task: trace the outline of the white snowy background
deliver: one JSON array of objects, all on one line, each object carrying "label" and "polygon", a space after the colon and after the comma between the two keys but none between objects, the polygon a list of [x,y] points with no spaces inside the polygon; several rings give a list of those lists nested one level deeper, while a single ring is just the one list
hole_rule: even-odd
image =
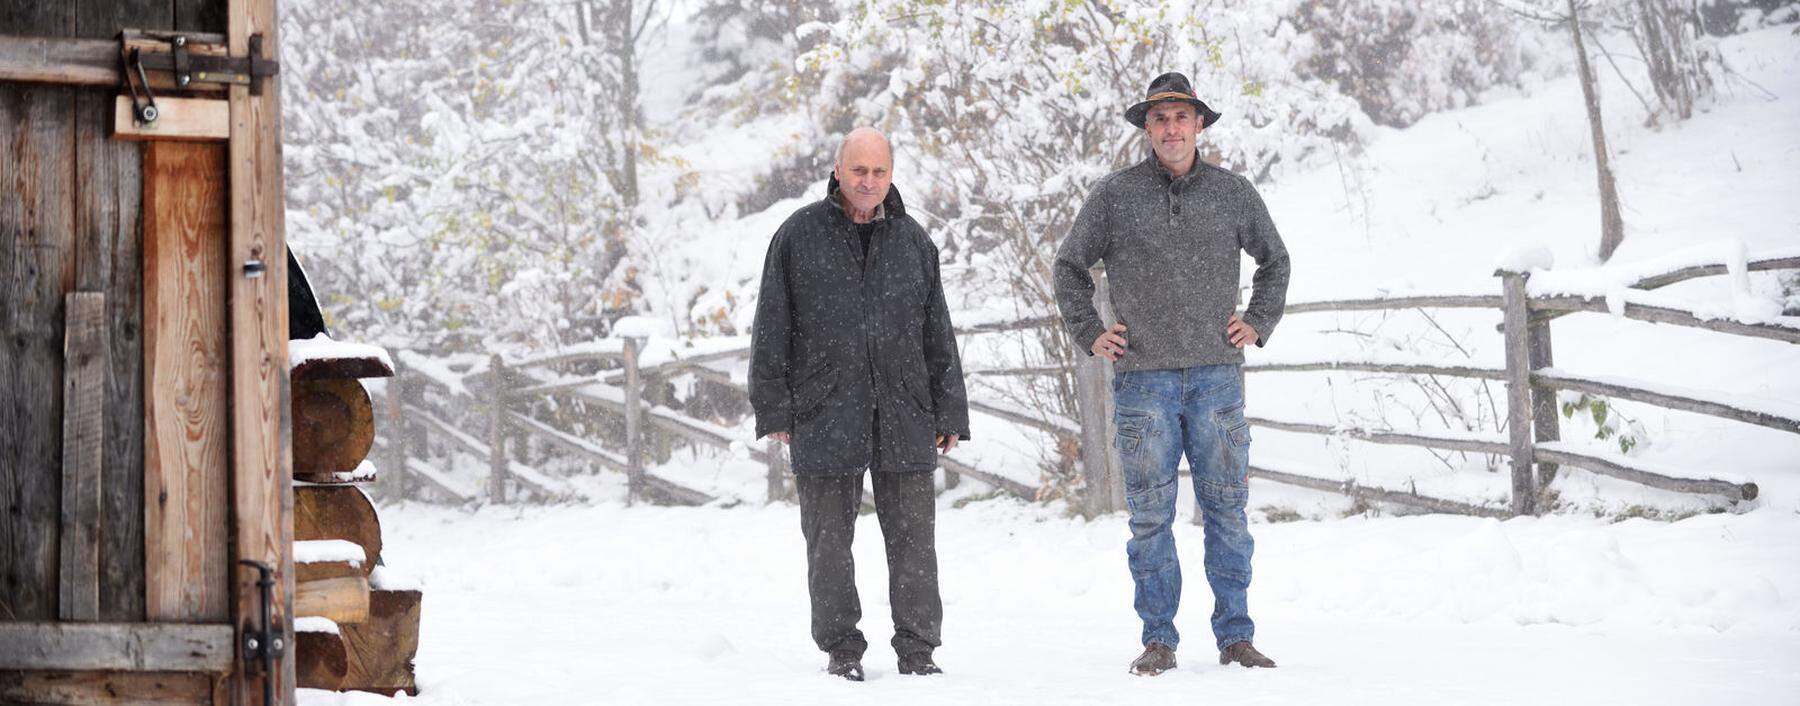
[{"label": "white snowy background", "polygon": [[[1621,24],[1596,25],[1612,63],[1593,47],[1627,237],[1601,264],[1593,155],[1567,33],[1518,15],[1560,3],[1271,2],[1236,10],[1180,2],[1123,4],[1100,43],[1174,36],[1193,40],[1125,69],[1122,85],[1097,87],[1099,58],[1017,33],[1060,11],[1073,27],[1086,3],[687,2],[635,8],[641,109],[635,196],[622,189],[627,132],[608,114],[623,86],[606,25],[584,26],[565,10],[616,3],[356,3],[322,0],[285,7],[290,230],[339,337],[384,345],[423,374],[454,378],[444,363],[597,345],[625,315],[656,321],[664,345],[742,343],[769,234],[790,211],[821,195],[836,132],[865,121],[890,130],[898,148],[895,180],[943,247],[952,308],[970,321],[1049,313],[1002,286],[1009,233],[1054,225],[1094,179],[1142,153],[1117,113],[1155,72],[1186,67],[1225,119],[1200,138],[1210,157],[1255,177],[1294,259],[1289,302],[1431,293],[1498,294],[1497,263],[1539,250],[1540,287],[1601,292],[1639,269],[1800,253],[1800,48],[1793,3],[1735,3],[1728,30],[1702,40],[1719,73],[1689,119],[1655,114],[1643,64]],[[1209,645],[1198,527],[1176,525],[1186,580],[1181,669],[1151,680],[1125,674],[1138,649],[1122,515],[1083,519],[1063,500],[1027,504],[968,481],[940,497],[937,534],[946,614],[941,679],[899,677],[889,654],[885,567],[872,518],[855,541],[870,682],[852,685],[827,676],[807,634],[804,560],[796,507],[764,503],[762,468],[737,454],[678,449],[655,472],[724,499],[702,508],[626,507],[621,476],[549,462],[578,499],[556,504],[448,505],[416,499],[383,499],[384,573],[425,589],[417,697],[394,700],[435,704],[908,703],[1441,703],[1800,704],[1800,435],[1617,400],[1605,440],[1585,418],[1564,419],[1564,438],[1612,453],[1626,434],[1633,458],[1711,477],[1756,481],[1762,496],[1744,503],[1658,491],[1565,468],[1546,516],[1505,520],[1426,515],[1253,480],[1251,504],[1257,547],[1251,602],[1260,648],[1282,664],[1276,671],[1219,667]],[[1579,313],[1552,325],[1558,369],[1680,387],[1800,417],[1800,351],[1794,345]],[[1497,310],[1291,314],[1253,361],[1427,357],[1500,365]],[[1255,461],[1481,504],[1505,506],[1505,462],[1258,429]],[[1339,424],[1499,433],[1480,413],[1443,420],[1402,377],[1347,373],[1258,373],[1248,383],[1251,415]],[[1656,291],[1656,297],[1730,318],[1795,323],[1800,300],[1792,272],[1707,277]],[[1046,482],[1047,438],[980,414],[958,458],[1035,487]],[[1416,34],[1412,52],[1371,92],[1307,71],[1355,31]],[[992,334],[962,340],[967,368],[1046,364],[1044,353]],[[303,704],[384,703],[383,696],[302,691]],[[982,22],[1002,30],[1007,53],[967,49]],[[1422,31],[1379,24],[1404,14],[1457,22]],[[479,488],[482,463],[467,458],[449,473]],[[967,21],[905,25],[904,11]],[[1446,398],[1487,404],[1468,383]],[[1046,168],[1016,155],[1064,155]],[[747,422],[724,420],[751,444]]]}]

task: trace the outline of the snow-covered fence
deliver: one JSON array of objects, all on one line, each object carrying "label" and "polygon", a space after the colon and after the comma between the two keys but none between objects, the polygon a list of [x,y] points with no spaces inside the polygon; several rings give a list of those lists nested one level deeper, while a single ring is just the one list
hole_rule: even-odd
[{"label": "snow-covered fence", "polygon": [[[1511,459],[1511,503],[1505,507],[1426,496],[1414,491],[1365,485],[1282,463],[1252,462],[1251,474],[1265,480],[1433,511],[1489,516],[1532,514],[1560,465],[1575,466],[1591,472],[1666,490],[1722,496],[1732,502],[1756,498],[1758,487],[1747,479],[1700,477],[1618,454],[1593,453],[1561,442],[1556,392],[1562,390],[1601,395],[1800,433],[1800,406],[1749,401],[1715,393],[1610,377],[1580,376],[1554,367],[1548,321],[1573,312],[1611,312],[1623,318],[1800,344],[1800,326],[1790,317],[1757,318],[1688,308],[1650,294],[1653,289],[1701,276],[1800,267],[1800,251],[1731,263],[1682,262],[1662,267],[1614,268],[1606,290],[1584,291],[1595,279],[1557,271],[1496,271],[1502,294],[1397,297],[1305,302],[1288,305],[1288,314],[1445,308],[1500,310],[1506,355],[1503,368],[1392,355],[1366,359],[1264,359],[1245,364],[1246,373],[1343,371],[1450,377],[1504,382],[1507,386],[1507,433],[1372,429],[1250,415],[1248,422],[1261,428],[1387,444],[1487,454]],[[566,481],[505,456],[507,438],[532,437],[561,452],[627,475],[632,498],[672,504],[709,504],[716,497],[645,470],[646,434],[725,451],[765,466],[770,500],[788,497],[785,448],[645,399],[645,383],[690,374],[745,396],[748,341],[743,338],[685,342],[679,349],[665,340],[635,337],[594,341],[542,356],[433,359],[406,353],[387,393],[408,399],[408,386],[424,382],[486,422],[485,442],[417,404],[385,401],[391,424],[413,427],[417,439],[437,438],[488,464],[486,497],[502,501],[509,486],[543,500],[580,496]],[[1045,433],[1080,448],[1089,512],[1119,511],[1116,459],[1108,452],[1110,363],[1087,357],[1070,370],[1055,366],[969,369],[970,376],[1071,376],[1083,412],[1079,420],[972,398],[971,411]],[[626,423],[613,448],[571,432],[524,409],[546,401],[573,402]],[[407,457],[405,433],[389,435],[390,467],[412,470],[419,483],[460,502],[475,499],[478,493],[424,459]],[[942,459],[949,480],[968,475],[1017,498],[1036,498],[1040,489],[951,456]],[[959,335],[1026,331],[1059,324],[1054,317],[1039,316],[958,327]]]},{"label": "snow-covered fence", "polygon": [[[395,479],[391,492],[406,494],[410,485],[461,503],[481,499],[505,503],[509,487],[543,500],[579,497],[580,493],[556,476],[507,457],[507,439],[529,436],[563,453],[628,476],[628,498],[668,504],[701,505],[718,499],[713,495],[658,476],[644,468],[647,432],[744,457],[766,466],[769,500],[789,498],[787,450],[777,443],[749,440],[739,431],[646,400],[644,383],[689,373],[747,396],[746,383],[721,366],[737,369],[748,365],[747,340],[701,341],[698,350],[682,352],[670,346],[648,346],[646,337],[598,340],[552,354],[509,357],[431,359],[411,352],[400,357],[408,362],[384,392],[389,425],[400,431],[383,440],[392,467],[411,470],[411,479]],[[523,411],[534,403],[552,400],[578,403],[625,421],[624,433],[616,437],[624,449],[613,449]],[[418,442],[423,456],[432,439],[486,464],[485,487],[480,491],[425,459],[409,457],[408,439]],[[1037,489],[946,455],[942,460],[950,486],[960,475],[977,479],[1007,494],[1030,499]],[[425,396],[410,388],[423,383],[448,401],[441,412],[423,407]],[[459,418],[487,430],[485,441],[461,429],[444,415],[459,413]],[[570,368],[591,368],[599,372],[575,374],[560,372]]]},{"label": "snow-covered fence", "polygon": [[[1376,360],[1278,360],[1245,364],[1244,372],[1348,371],[1456,377],[1506,382],[1508,390],[1508,434],[1376,430],[1250,416],[1251,425],[1288,432],[1352,438],[1367,442],[1493,454],[1510,457],[1512,469],[1511,507],[1502,509],[1359,484],[1260,463],[1251,464],[1252,476],[1290,485],[1344,493],[1364,500],[1407,505],[1430,511],[1493,516],[1539,512],[1538,501],[1560,465],[1576,466],[1594,473],[1666,490],[1721,496],[1732,502],[1756,498],[1758,487],[1748,480],[1684,477],[1681,470],[1642,462],[1623,455],[1586,452],[1561,442],[1555,392],[1564,390],[1603,395],[1800,433],[1800,406],[1759,404],[1719,394],[1611,377],[1579,376],[1554,368],[1548,321],[1574,312],[1609,312],[1629,319],[1800,344],[1800,327],[1789,316],[1762,320],[1713,311],[1688,309],[1649,294],[1651,290],[1699,277],[1754,271],[1800,269],[1800,250],[1726,262],[1654,262],[1634,268],[1616,268],[1604,279],[1561,272],[1549,287],[1531,287],[1528,267],[1500,270],[1501,295],[1438,295],[1300,302],[1287,305],[1288,314],[1445,308],[1500,309],[1507,364],[1501,368],[1387,357]],[[973,369],[971,376],[1027,376],[1069,373],[1056,367]],[[984,326],[984,330],[1004,331],[1051,325],[1055,320],[1038,318]],[[1094,420],[1082,420],[1083,445],[1105,438]],[[1118,510],[1097,492],[1088,503],[1099,511]],[[1090,386],[1080,386],[1084,408],[1098,408]],[[1099,368],[1109,378],[1111,365],[1095,359],[1079,364]],[[1017,414],[1002,416],[1017,423],[1028,423]],[[1580,291],[1602,281],[1601,291]],[[1098,461],[1084,453],[1086,464]],[[1048,428],[1040,419],[1033,426]]]}]

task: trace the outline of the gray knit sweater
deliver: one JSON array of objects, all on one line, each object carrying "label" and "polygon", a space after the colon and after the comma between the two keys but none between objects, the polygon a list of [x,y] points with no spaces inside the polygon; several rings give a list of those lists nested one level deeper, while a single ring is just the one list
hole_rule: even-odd
[{"label": "gray knit sweater", "polygon": [[1226,330],[1229,315],[1237,312],[1241,249],[1256,261],[1251,301],[1241,317],[1259,333],[1259,345],[1265,344],[1282,316],[1290,270],[1288,254],[1260,196],[1248,179],[1198,160],[1188,173],[1174,180],[1153,155],[1141,163],[1110,174],[1093,187],[1055,261],[1055,295],[1066,326],[1076,345],[1085,351],[1106,328],[1093,304],[1094,283],[1088,269],[1104,260],[1111,302],[1119,323],[1125,324],[1128,347],[1115,368],[1120,371],[1179,368],[1244,361],[1242,351],[1230,345]]}]

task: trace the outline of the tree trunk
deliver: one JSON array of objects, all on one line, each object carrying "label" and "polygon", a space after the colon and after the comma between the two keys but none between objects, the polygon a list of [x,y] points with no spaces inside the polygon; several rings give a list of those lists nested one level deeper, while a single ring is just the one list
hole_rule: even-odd
[{"label": "tree trunk", "polygon": [[1602,262],[1609,260],[1623,240],[1623,223],[1603,125],[1598,86],[1585,47],[1579,12],[1574,0],[1566,0],[1569,11],[1568,22],[1571,30],[1577,61],[1577,66],[1590,127],[1595,158],[1602,219],[1602,236],[1598,255]]}]

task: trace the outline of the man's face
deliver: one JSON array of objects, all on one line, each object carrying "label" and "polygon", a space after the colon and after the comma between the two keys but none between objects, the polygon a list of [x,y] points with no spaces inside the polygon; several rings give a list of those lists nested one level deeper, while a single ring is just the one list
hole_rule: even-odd
[{"label": "man's face", "polygon": [[1161,103],[1150,108],[1146,116],[1145,125],[1153,150],[1161,161],[1168,163],[1180,163],[1194,153],[1198,135],[1202,129],[1195,106],[1187,103]]},{"label": "man's face", "polygon": [[836,173],[842,193],[852,209],[865,212],[872,211],[885,199],[891,184],[892,155],[884,140],[871,136],[856,136],[844,145],[843,153],[836,167]]}]

